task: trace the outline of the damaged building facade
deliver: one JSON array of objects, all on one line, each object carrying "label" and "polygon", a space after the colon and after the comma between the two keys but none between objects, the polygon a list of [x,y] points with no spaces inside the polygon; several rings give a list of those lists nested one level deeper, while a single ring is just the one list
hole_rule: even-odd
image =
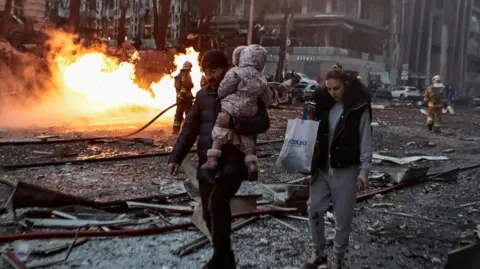
[{"label": "damaged building facade", "polygon": [[[82,2],[80,13],[81,20],[80,23],[81,27],[80,32],[84,35],[107,39],[115,40],[118,34],[118,30],[121,16],[121,0],[91,0]],[[126,26],[126,38],[131,40],[135,37],[140,36],[146,38],[151,38],[153,21],[152,10],[152,0],[135,0],[131,1],[127,1]],[[67,20],[69,16],[69,12],[70,0],[49,0],[47,3],[47,9],[46,16],[53,21]]]},{"label": "damaged building facade", "polygon": [[[12,9],[11,16],[12,14],[17,22],[25,23],[28,22],[34,23],[43,22],[45,17],[46,0],[12,0]],[[0,0],[0,13],[2,14],[6,4],[6,0]]]},{"label": "damaged building facade", "polygon": [[[343,65],[346,70],[357,72],[362,77],[374,79],[383,84],[389,84],[389,78],[385,59],[387,41],[389,34],[388,26],[390,22],[390,1],[384,0],[304,0],[294,2],[292,23],[289,25],[286,69],[303,73],[313,78],[324,75],[337,62]],[[283,19],[282,6],[275,1],[267,0],[254,0],[254,23],[257,33],[253,41],[267,47],[270,55],[266,70],[266,74],[274,74],[279,57],[280,43],[279,35]],[[225,39],[225,43],[232,47],[236,45],[244,44],[246,39],[250,6],[250,1],[242,0],[219,0],[216,16],[213,22],[214,26]]]},{"label": "damaged building facade", "polygon": [[480,0],[459,0],[455,1],[443,0],[408,1],[393,1],[392,10],[392,21],[390,47],[388,63],[391,68],[392,80],[398,84],[412,85],[421,87],[429,83],[431,78],[439,73],[449,85],[467,93],[471,88],[480,87],[480,79],[477,75],[480,71],[480,27],[479,23],[480,15]]}]

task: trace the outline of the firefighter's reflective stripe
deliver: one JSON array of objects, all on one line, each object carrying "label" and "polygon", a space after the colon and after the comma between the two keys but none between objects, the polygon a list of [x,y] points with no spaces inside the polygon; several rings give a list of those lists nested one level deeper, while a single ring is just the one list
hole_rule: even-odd
[{"label": "firefighter's reflective stripe", "polygon": [[434,122],[433,127],[439,127],[442,125],[438,122]]},{"label": "firefighter's reflective stripe", "polygon": [[433,122],[433,118],[431,117],[427,117],[427,123],[432,123]]},{"label": "firefighter's reflective stripe", "polygon": [[184,88],[182,88],[180,92],[182,93],[186,93],[188,91]]},{"label": "firefighter's reflective stripe", "polygon": [[181,92],[178,92],[176,96],[179,98],[180,96],[181,98]]},{"label": "firefighter's reflective stripe", "polygon": [[436,104],[429,102],[428,105],[428,107],[442,107],[444,106],[440,104]]},{"label": "firefighter's reflective stripe", "polygon": [[174,127],[178,127],[181,126],[181,122],[175,121],[174,121],[173,125]]}]

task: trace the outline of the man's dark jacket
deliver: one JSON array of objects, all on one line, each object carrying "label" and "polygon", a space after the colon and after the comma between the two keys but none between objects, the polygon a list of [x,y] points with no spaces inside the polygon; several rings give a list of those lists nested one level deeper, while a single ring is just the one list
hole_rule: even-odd
[{"label": "man's dark jacket", "polygon": [[316,104],[315,116],[319,123],[315,153],[312,164],[312,172],[319,168],[327,172],[328,168],[328,161],[330,158],[330,164],[332,168],[344,168],[351,165],[360,164],[360,120],[366,108],[369,112],[371,118],[371,96],[369,90],[357,79],[351,79],[349,82],[350,89],[346,92],[348,96],[344,102],[344,111],[337,125],[331,147],[329,152],[329,112],[336,102],[324,87],[317,88],[313,96],[313,100]]},{"label": "man's dark jacket", "polygon": [[[207,161],[207,151],[212,147],[212,131],[216,121],[220,108],[220,102],[217,94],[215,90],[204,88],[197,93],[194,105],[189,113],[169,159],[169,163],[181,164],[184,159],[198,138],[197,147],[197,153],[199,160],[199,164],[198,168]],[[216,178],[220,179],[239,176],[237,177],[247,178],[248,174],[247,168],[245,164],[245,155],[233,145],[224,145],[222,149],[222,157],[219,162],[218,171]],[[259,103],[259,111],[256,116],[248,118],[231,118],[230,127],[236,132],[245,135],[250,135],[255,136],[268,130],[270,123],[268,113],[264,105]],[[200,181],[205,181],[210,182],[199,169],[197,176]]]}]

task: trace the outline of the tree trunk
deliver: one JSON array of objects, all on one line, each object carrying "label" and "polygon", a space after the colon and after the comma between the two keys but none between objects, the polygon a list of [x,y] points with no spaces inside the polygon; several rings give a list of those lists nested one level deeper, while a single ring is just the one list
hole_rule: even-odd
[{"label": "tree trunk", "polygon": [[121,14],[119,22],[118,29],[117,46],[121,46],[125,40],[126,34],[126,15],[128,7],[128,4],[125,4],[121,5]]},{"label": "tree trunk", "polygon": [[152,2],[153,4],[152,8],[153,24],[153,28],[152,35],[154,39],[156,47],[157,49],[161,45],[158,39],[158,33],[157,35],[158,29],[158,24],[159,26],[158,18],[159,20],[158,13],[158,9],[157,0],[153,0]]},{"label": "tree trunk", "polygon": [[6,0],[3,13],[2,22],[2,28],[1,37],[6,38],[8,34],[9,30],[11,26],[11,20],[10,15],[12,8],[12,0]]},{"label": "tree trunk", "polygon": [[[265,17],[268,12],[272,7],[272,5],[271,0],[266,0],[260,10],[257,18],[254,23],[261,25],[259,26],[264,26],[265,24]],[[260,45],[262,37],[265,34],[260,31],[260,28],[255,28],[254,26],[253,37],[253,43],[256,44],[260,44]],[[264,27],[264,31],[270,31]]]},{"label": "tree trunk", "polygon": [[210,23],[214,13],[217,8],[217,1],[215,0],[204,0],[202,4],[200,6],[200,25],[199,25],[201,34],[202,33],[208,33],[210,29]]},{"label": "tree trunk", "polygon": [[79,0],[77,1],[70,1],[69,10],[69,15],[68,24],[70,31],[72,31],[74,33],[78,33],[79,24],[80,20],[80,15],[81,1]]},{"label": "tree trunk", "polygon": [[169,22],[170,18],[170,12],[171,0],[161,0],[162,5],[161,6],[161,10],[158,21],[158,31],[156,31],[156,36],[155,40],[156,40],[157,49],[163,49],[165,46],[168,27]]},{"label": "tree trunk", "polygon": [[289,0],[285,0],[283,4],[284,7],[283,10],[284,17],[283,18],[279,36],[280,44],[279,63],[278,61],[275,79],[278,82],[282,82],[283,78],[283,73],[285,65],[287,49],[287,43],[290,20],[291,20],[293,16],[293,4]]}]

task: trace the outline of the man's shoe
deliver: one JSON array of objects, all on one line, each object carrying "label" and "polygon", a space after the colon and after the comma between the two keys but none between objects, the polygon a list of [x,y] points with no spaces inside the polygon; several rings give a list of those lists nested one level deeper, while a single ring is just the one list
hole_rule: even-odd
[{"label": "man's shoe", "polygon": [[235,258],[233,252],[228,253],[228,252],[224,254],[218,254],[214,253],[212,257],[202,268],[203,269],[236,269],[236,265]]},{"label": "man's shoe", "polygon": [[346,267],[345,260],[342,258],[334,258],[331,263],[329,267],[329,269],[345,269]]},{"label": "man's shoe", "polygon": [[326,255],[321,256],[317,255],[319,254],[313,253],[309,260],[302,266],[302,269],[327,269],[328,267],[328,259]]},{"label": "man's shoe", "polygon": [[432,131],[433,129],[433,124],[427,124],[427,127],[429,131]]}]

